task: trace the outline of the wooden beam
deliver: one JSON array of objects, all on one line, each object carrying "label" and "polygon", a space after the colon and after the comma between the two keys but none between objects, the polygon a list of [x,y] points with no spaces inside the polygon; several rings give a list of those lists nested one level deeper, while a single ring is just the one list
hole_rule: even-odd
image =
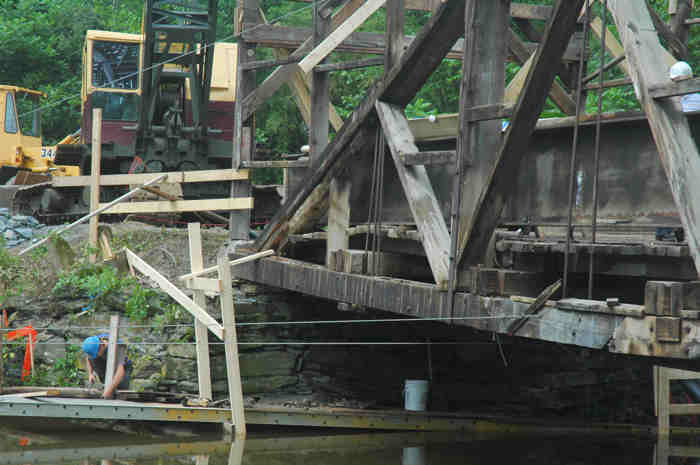
[{"label": "wooden beam", "polygon": [[126,248],[126,253],[127,259],[130,265],[157,283],[161,289],[168,294],[184,308],[197,319],[201,321],[208,329],[220,339],[223,339],[223,328],[218,322],[201,307],[194,302],[179,289],[171,283],[162,275],[130,250]]},{"label": "wooden beam", "polygon": [[[199,395],[200,399],[206,399],[213,400],[213,396],[211,382],[211,374],[207,327],[202,322],[195,318],[194,324],[195,334],[195,347],[196,353]],[[204,269],[200,223],[188,223],[188,234],[190,261],[190,268],[192,273],[198,272]],[[207,306],[206,297],[203,290],[197,288],[193,293],[193,302],[204,310]]]},{"label": "wooden beam", "polygon": [[235,309],[233,301],[231,269],[226,256],[222,254],[217,259],[218,277],[222,284],[222,291],[220,299],[224,333],[224,342],[229,399],[232,412],[232,417],[235,429],[235,436],[240,439],[246,437],[246,427],[239,359],[235,317]]},{"label": "wooden beam", "polygon": [[308,157],[302,157],[301,159],[295,160],[254,160],[242,162],[242,166],[253,169],[260,168],[304,168],[309,167],[310,163]]},{"label": "wooden beam", "polygon": [[[605,32],[605,39],[606,51],[615,58],[626,56],[623,47],[612,32],[608,28]],[[603,26],[601,18],[597,17],[591,20],[590,27],[594,34],[602,41],[603,31]],[[624,72],[626,76],[629,76],[630,72],[628,63],[625,60],[617,64],[617,67]]]},{"label": "wooden beam", "polygon": [[[576,113],[576,103],[573,99],[567,92],[558,82],[554,81],[550,93],[550,97],[555,104],[566,114],[573,115]],[[526,62],[533,54],[529,53],[524,42],[519,37],[512,29],[509,30],[510,38],[509,48],[515,57],[522,62]]]},{"label": "wooden beam", "polygon": [[349,248],[349,238],[348,229],[350,225],[351,205],[350,201],[352,185],[352,181],[348,175],[340,175],[335,177],[331,180],[329,192],[329,202],[326,255],[326,266],[330,269],[335,269],[335,251]]},{"label": "wooden beam", "polygon": [[176,201],[181,199],[181,197],[175,196],[165,192],[155,187],[154,187],[146,186],[148,187],[143,187],[144,190],[148,192],[152,193],[166,200],[172,201]]},{"label": "wooden beam", "polygon": [[245,70],[255,70],[263,68],[275,67],[293,63],[297,63],[302,59],[299,57],[291,57],[287,56],[286,58],[282,58],[267,60],[252,61],[243,64],[242,67]]},{"label": "wooden beam", "polygon": [[[311,124],[309,128],[309,140],[310,150],[309,155],[312,171],[318,163],[318,158],[328,144],[329,136],[330,77],[327,73],[319,72],[314,72],[312,76],[311,95]],[[316,50],[328,39],[331,26],[330,12],[323,8],[317,8],[313,18],[313,39]],[[318,56],[318,60],[314,65],[319,64],[325,60],[325,56]],[[297,65],[302,69],[303,61],[315,52],[313,51]],[[314,66],[303,72],[308,73]],[[342,25],[335,32],[341,31]]]},{"label": "wooden beam", "polygon": [[[100,192],[101,156],[101,149],[102,139],[101,135],[102,127],[102,108],[94,108],[92,118],[93,118],[92,133],[92,145],[90,185],[90,211],[94,212],[99,208]],[[89,261],[94,264],[97,260],[98,236],[99,215],[97,214],[90,219],[89,226],[89,246],[96,251],[90,252]]]},{"label": "wooden beam", "polygon": [[385,74],[394,66],[399,63],[401,54],[403,53],[404,45],[403,47],[405,20],[405,0],[387,0],[386,11],[386,23],[385,40],[386,46],[384,68]]},{"label": "wooden beam", "polygon": [[119,314],[112,314],[110,318],[109,334],[107,352],[107,357],[104,384],[106,388],[112,385],[113,380],[116,369],[116,356],[118,343],[119,329],[119,323],[120,319]]},{"label": "wooden beam", "polygon": [[615,18],[631,71],[631,75],[638,98],[647,116],[652,133],[658,149],[685,232],[686,237],[696,269],[700,269],[700,232],[697,222],[700,217],[700,187],[695,180],[700,176],[700,156],[686,117],[683,113],[680,103],[671,99],[655,100],[649,95],[649,88],[664,82],[668,79],[668,63],[645,4],[631,0],[609,0],[609,8]]},{"label": "wooden beam", "polygon": [[384,5],[386,0],[366,0],[362,7],[355,12],[326,38],[306,55],[306,57],[296,65],[305,73],[308,73],[341,43],[345,39],[356,29],[361,25],[375,12]]},{"label": "wooden beam", "polygon": [[[255,111],[262,104],[279,89],[279,87],[292,77],[293,73],[298,73],[298,67],[294,64],[288,64],[278,68],[269,75],[261,85],[244,98],[239,96],[241,103],[241,118],[247,120]],[[331,29],[337,28],[345,19],[362,6],[363,0],[352,0],[347,3],[333,16]],[[303,58],[313,47],[313,42],[311,37],[307,34],[307,39],[288,57],[297,58]],[[297,91],[302,90],[296,86]],[[255,27],[254,31],[261,28]]]},{"label": "wooden beam", "polygon": [[[680,60],[689,60],[688,48],[686,44],[682,41],[679,38],[669,27],[649,3],[648,0],[646,0],[649,14],[658,34],[662,37],[674,56]],[[686,28],[683,24],[681,28]]]},{"label": "wooden beam", "polygon": [[465,119],[471,122],[510,118],[512,114],[513,106],[501,103],[493,104],[478,105],[470,108],[466,108],[463,110]]},{"label": "wooden beam", "polygon": [[[240,265],[266,257],[276,254],[273,250],[267,250],[265,251],[251,254],[247,256],[234,260],[229,263],[229,266],[235,266]],[[189,273],[178,277],[178,280],[184,281],[217,271],[218,269],[218,265],[210,267],[194,272]]]},{"label": "wooden beam", "polygon": [[[204,182],[226,181],[241,180],[249,178],[248,170],[203,170],[199,171],[172,172],[164,173],[148,173],[134,174],[100,175],[100,186],[125,186],[135,184],[142,184],[152,180],[155,176],[164,175],[163,179],[157,182],[168,183],[181,183]],[[51,182],[54,187],[77,187],[90,185],[91,181],[91,176],[62,176],[53,178]]]},{"label": "wooden beam", "polygon": [[375,123],[369,123],[374,110],[374,103],[380,97],[384,100],[399,105],[408,104],[430,75],[442,62],[443,58],[463,31],[463,0],[449,0],[442,4],[413,42],[410,47],[402,56],[400,66],[395,67],[388,75],[367,92],[367,95],[321,156],[321,164],[295,194],[290,196],[271,221],[256,242],[254,247],[258,250],[277,247],[286,241],[287,234],[295,231],[290,224],[297,211],[313,212],[304,217],[304,222],[309,223],[324,214],[327,208],[314,208],[328,198],[330,179],[342,170],[344,162],[366,148],[375,139],[374,134]]},{"label": "wooden beam", "polygon": [[185,286],[189,289],[196,291],[204,291],[216,293],[220,293],[222,288],[221,282],[217,279],[195,277],[185,280]]},{"label": "wooden beam", "polygon": [[700,92],[700,78],[693,78],[695,79],[690,79],[674,82],[673,81],[649,87],[648,91],[651,98],[658,99],[684,95]]},{"label": "wooden beam", "polygon": [[446,287],[448,278],[449,242],[449,232],[439,204],[426,170],[424,166],[416,165],[408,166],[404,165],[400,157],[401,153],[414,153],[418,151],[402,109],[396,106],[377,101],[376,108],[386,140],[391,152],[397,172],[410,207],[413,217],[422,236],[422,241],[436,284],[440,287]]},{"label": "wooden beam", "polygon": [[380,66],[384,65],[384,58],[369,58],[367,59],[331,63],[319,64],[314,68],[314,72],[329,72],[362,68],[369,67]]},{"label": "wooden beam", "polygon": [[561,286],[562,282],[563,281],[559,280],[547,287],[539,294],[535,300],[527,309],[521,318],[512,322],[507,331],[508,335],[515,335],[521,327],[525,325],[530,317],[540,311],[546,303],[558,290]]},{"label": "wooden beam", "polygon": [[[122,214],[145,213],[174,213],[191,211],[214,210],[212,211],[223,210],[227,211],[234,210],[253,209],[253,197],[243,198],[238,198],[228,198],[218,199],[196,200],[160,201],[150,201],[127,203],[116,205],[108,209],[104,214]],[[100,204],[101,208],[107,204]]]},{"label": "wooden beam", "polygon": [[512,107],[517,101],[525,85],[533,62],[536,54],[532,54],[522,65],[516,74],[507,85],[504,94],[504,104]]},{"label": "wooden beam", "polygon": [[424,152],[400,153],[398,158],[405,166],[416,165],[424,165],[447,164],[455,163],[456,157],[456,151],[428,151]]},{"label": "wooden beam", "polygon": [[464,228],[460,227],[460,232],[464,231],[465,235],[461,241],[458,255],[466,265],[474,265],[481,262],[509,195],[512,186],[516,182],[521,155],[535,126],[557,72],[560,59],[575,27],[578,13],[585,0],[575,0],[571,2],[559,2],[551,19],[547,25],[543,41],[534,59],[525,88],[517,102],[511,123],[480,196],[473,214]]}]

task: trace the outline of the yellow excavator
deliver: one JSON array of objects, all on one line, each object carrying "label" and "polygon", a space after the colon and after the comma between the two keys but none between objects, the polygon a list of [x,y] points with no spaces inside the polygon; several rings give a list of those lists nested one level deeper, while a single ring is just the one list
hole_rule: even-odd
[{"label": "yellow excavator", "polygon": [[80,174],[80,168],[76,166],[55,166],[54,161],[58,145],[69,146],[79,143],[79,132],[68,136],[54,146],[43,146],[41,130],[40,101],[47,96],[42,92],[9,85],[0,85],[0,185],[4,185],[0,192],[0,207],[8,206],[16,191],[25,186],[45,182],[52,176],[75,176]]}]

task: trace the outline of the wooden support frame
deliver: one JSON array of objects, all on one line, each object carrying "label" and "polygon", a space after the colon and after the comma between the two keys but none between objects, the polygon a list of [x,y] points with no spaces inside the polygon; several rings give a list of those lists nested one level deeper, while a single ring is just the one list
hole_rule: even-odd
[{"label": "wooden support frame", "polygon": [[[255,253],[249,255],[229,262],[229,266],[236,266],[270,256],[275,254],[275,250],[266,250],[266,251]],[[218,265],[217,265],[184,275],[180,276],[177,280],[184,281],[214,272],[218,270]]]},{"label": "wooden support frame", "polygon": [[219,338],[223,340],[223,327],[210,315],[156,270],[138,256],[128,249],[125,249],[125,251],[129,265],[155,281],[159,286],[163,290],[167,293],[197,319],[201,321],[209,330]]},{"label": "wooden support frame", "polygon": [[[209,170],[177,172],[130,174],[106,175],[100,175],[100,186],[123,186],[147,183],[155,178],[154,176],[159,177],[157,183],[184,183],[205,182],[226,181],[245,180],[249,179],[249,170]],[[72,187],[89,186],[92,181],[91,176],[61,176],[52,179],[52,185],[56,187]]]},{"label": "wooden support frame", "polygon": [[442,288],[447,286],[449,262],[449,232],[438,201],[425,168],[419,165],[405,165],[399,156],[403,153],[416,153],[418,149],[415,144],[402,109],[397,106],[377,101],[376,108],[396,169],[414,219],[422,236],[422,242],[437,285]]},{"label": "wooden support frame", "polygon": [[700,188],[695,181],[700,175],[700,154],[694,140],[686,117],[683,113],[680,103],[672,99],[656,100],[649,95],[649,88],[667,81],[669,65],[666,50],[661,46],[646,4],[628,0],[609,0],[608,6],[616,22],[628,62],[636,94],[646,114],[679,214],[696,268],[700,270],[700,228],[696,221],[700,216]]},{"label": "wooden support frame", "polygon": [[[200,399],[206,399],[213,400],[213,396],[211,382],[211,375],[207,328],[199,319],[195,318],[195,336],[199,395]],[[188,234],[191,272],[195,273],[203,270],[204,268],[202,249],[201,230],[199,223],[188,223]],[[193,302],[204,310],[207,306],[206,297],[203,290],[196,288],[193,292]]]},{"label": "wooden support frame", "polygon": [[468,219],[468,227],[462,228],[466,234],[460,243],[458,256],[465,265],[474,265],[480,263],[495,229],[518,173],[518,167],[523,147],[528,142],[558,70],[558,64],[573,31],[584,0],[576,0],[572,2],[559,2],[547,26],[542,43],[533,61],[524,90],[517,102],[511,124],[506,132],[505,137],[478,202],[473,216]]},{"label": "wooden support frame", "polygon": [[304,225],[311,224],[326,212],[327,206],[322,203],[328,198],[329,180],[343,169],[343,162],[367,147],[374,139],[374,128],[368,122],[374,110],[374,103],[379,98],[385,101],[400,105],[408,104],[439,64],[463,31],[464,0],[449,0],[439,7],[423,29],[402,56],[400,65],[394,67],[389,74],[368,91],[368,95],[341,129],[322,155],[320,165],[294,195],[289,197],[255,243],[255,250],[275,248],[286,243],[288,234],[300,231]]},{"label": "wooden support frame", "polygon": [[[90,211],[94,212],[99,209],[100,189],[101,159],[101,147],[102,139],[101,135],[102,127],[102,108],[94,108],[93,111],[91,168],[90,185]],[[89,256],[89,261],[94,264],[97,260],[98,236],[99,215],[97,214],[90,218],[89,227],[89,245],[93,250]]]}]

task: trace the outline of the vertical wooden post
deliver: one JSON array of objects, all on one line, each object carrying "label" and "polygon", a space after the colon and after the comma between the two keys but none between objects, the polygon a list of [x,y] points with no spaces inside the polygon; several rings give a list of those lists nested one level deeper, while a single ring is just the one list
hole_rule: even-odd
[{"label": "vertical wooden post", "polygon": [[233,301],[231,269],[227,257],[222,253],[217,260],[219,278],[222,284],[222,290],[220,295],[226,363],[229,396],[236,438],[246,437],[246,429],[241,378],[237,344],[237,337],[235,325],[235,310]]},{"label": "vertical wooden post", "polygon": [[120,318],[118,314],[113,314],[110,319],[109,338],[108,342],[106,370],[104,383],[106,387],[111,386],[116,367],[116,356],[118,340],[118,332]]},{"label": "vertical wooden post", "polygon": [[668,465],[669,461],[670,451],[670,438],[667,436],[659,436],[655,445],[654,450],[653,465]]},{"label": "vertical wooden post", "polygon": [[658,367],[658,384],[657,391],[658,395],[657,402],[657,411],[658,429],[657,433],[660,437],[669,435],[670,431],[670,383],[667,369],[664,367]]},{"label": "vertical wooden post", "polygon": [[402,52],[403,54],[404,36],[405,12],[405,0],[387,0],[386,7],[386,35],[385,66],[384,71],[386,75],[392,67],[399,63]]},{"label": "vertical wooden post", "polygon": [[2,356],[3,352],[4,340],[5,336],[4,315],[4,310],[0,312],[0,394],[4,385],[4,361]]},{"label": "vertical wooden post", "polygon": [[[96,211],[99,207],[100,191],[101,151],[102,108],[93,108],[92,141],[91,168],[90,203],[90,211]],[[99,215],[96,215],[90,219],[89,226],[89,246],[93,249],[97,249],[98,245],[98,233]],[[98,255],[92,251],[89,258],[91,263],[95,263]]]},{"label": "vertical wooden post", "polygon": [[[242,162],[252,160],[255,147],[255,127],[252,119],[243,120],[243,101],[255,88],[255,70],[242,70],[242,65],[249,61],[255,60],[255,45],[241,40],[238,44],[238,50],[236,76],[236,98],[234,114],[233,154],[232,169],[240,169]],[[259,19],[257,0],[238,0],[234,16],[234,32],[239,35],[243,30],[243,26],[257,23]],[[230,240],[249,240],[251,213],[249,209],[230,211]],[[231,182],[231,198],[249,197],[253,194],[250,180],[240,180]]]},{"label": "vertical wooden post", "polygon": [[[310,167],[313,172],[320,162],[320,155],[328,144],[329,138],[329,95],[330,77],[328,72],[318,72],[314,70],[312,75],[311,106],[310,149]],[[332,9],[323,5],[319,10],[314,9],[313,22],[313,41],[314,47],[320,44],[324,40],[331,30],[331,19]]]},{"label": "vertical wooden post", "polygon": [[467,0],[466,5],[465,30],[464,65],[460,94],[460,120],[458,144],[458,159],[462,161],[458,205],[458,246],[453,259],[458,266],[461,257],[470,222],[477,208],[482,191],[487,184],[502,141],[500,120],[473,122],[466,119],[464,109],[478,105],[497,104],[503,102],[505,89],[505,65],[509,33],[510,0],[502,1],[484,2],[476,0]]},{"label": "vertical wooden post", "polygon": [[[197,366],[199,393],[200,399],[213,399],[212,394],[211,379],[210,360],[208,344],[208,331],[206,326],[196,318],[194,318],[196,346]],[[192,273],[200,271],[204,269],[203,263],[202,246],[200,227],[200,223],[189,223],[188,228],[190,259]],[[206,297],[203,290],[193,290],[193,299],[196,304],[206,310]]]},{"label": "vertical wooden post", "polygon": [[326,265],[329,269],[338,271],[335,266],[334,251],[349,248],[349,237],[348,230],[350,223],[350,196],[352,183],[348,176],[337,176],[331,180],[329,188],[329,206],[328,217],[327,246]]},{"label": "vertical wooden post", "polygon": [[229,456],[228,465],[242,465],[242,459],[244,450],[245,442],[244,438],[237,438],[231,445],[230,453]]}]

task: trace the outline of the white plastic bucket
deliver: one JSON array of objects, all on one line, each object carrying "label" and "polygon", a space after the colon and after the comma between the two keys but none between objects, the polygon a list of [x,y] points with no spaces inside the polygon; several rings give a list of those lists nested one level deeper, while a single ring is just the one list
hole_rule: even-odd
[{"label": "white plastic bucket", "polygon": [[419,446],[421,447],[409,447],[403,448],[402,455],[402,465],[426,465],[426,454],[425,447]]},{"label": "white plastic bucket", "polygon": [[429,381],[425,380],[405,380],[404,396],[405,410],[416,411],[425,411],[427,407],[428,394],[429,388]]}]

